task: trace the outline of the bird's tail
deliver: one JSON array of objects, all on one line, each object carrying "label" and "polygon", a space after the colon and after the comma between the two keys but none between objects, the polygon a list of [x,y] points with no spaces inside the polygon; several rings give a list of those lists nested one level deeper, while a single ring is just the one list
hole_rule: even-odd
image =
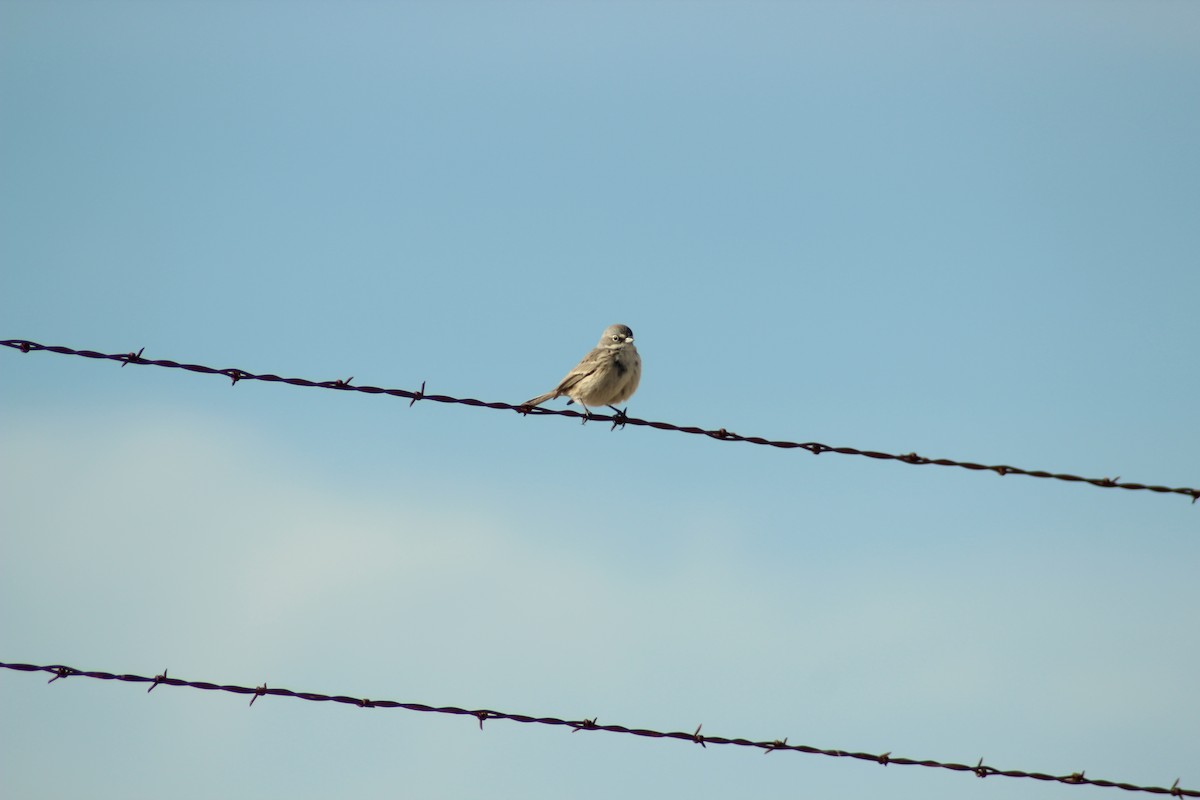
[{"label": "bird's tail", "polygon": [[557,392],[548,392],[529,400],[522,404],[523,406],[532,407],[539,405],[558,396]]}]

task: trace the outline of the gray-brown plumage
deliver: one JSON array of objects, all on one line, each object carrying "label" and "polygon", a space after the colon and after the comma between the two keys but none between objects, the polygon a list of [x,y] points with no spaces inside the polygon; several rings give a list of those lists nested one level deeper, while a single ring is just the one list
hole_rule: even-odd
[{"label": "gray-brown plumage", "polygon": [[606,328],[595,349],[590,352],[568,373],[554,390],[527,401],[523,405],[532,407],[561,396],[568,396],[569,402],[577,402],[590,413],[589,406],[606,405],[619,412],[615,405],[630,398],[637,389],[641,374],[641,358],[635,346],[632,330],[627,325],[615,324]]}]

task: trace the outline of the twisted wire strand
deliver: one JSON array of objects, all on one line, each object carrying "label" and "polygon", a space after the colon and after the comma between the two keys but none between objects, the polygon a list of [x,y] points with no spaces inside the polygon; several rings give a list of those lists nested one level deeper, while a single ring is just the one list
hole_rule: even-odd
[{"label": "twisted wire strand", "polygon": [[999,776],[1073,785],[1087,785],[1178,797],[1200,797],[1200,791],[1180,787],[1178,778],[1171,787],[1147,786],[1087,777],[1083,771],[1064,775],[1058,775],[1020,770],[1004,770],[983,764],[982,757],[976,765],[892,756],[890,752],[878,754],[821,748],[800,744],[790,744],[784,739],[758,741],[702,734],[700,725],[691,733],[680,731],[667,732],[614,724],[599,724],[596,718],[577,720],[494,711],[489,709],[467,709],[454,706],[432,706],[420,703],[377,700],[311,692],[299,692],[264,684],[254,687],[185,680],[169,676],[167,670],[154,677],[98,671],[85,671],[62,665],[38,665],[0,662],[0,668],[23,672],[45,672],[55,675],[48,683],[70,677],[85,677],[100,680],[150,684],[147,693],[163,685],[251,696],[250,707],[262,696],[286,697],[315,702],[332,702],[364,708],[396,708],[416,712],[472,717],[478,720],[480,731],[487,720],[507,720],[520,723],[568,727],[573,731],[603,731],[640,737],[680,740],[702,745],[727,745],[757,749],[766,754],[778,751],[785,751],[873,762],[882,765],[918,766],[976,775],[980,778]]},{"label": "twisted wire strand", "polygon": [[1125,481],[1115,478],[1089,478],[1070,474],[1020,468],[1009,465],[991,465],[945,458],[928,458],[915,453],[897,454],[847,447],[831,446],[815,442],[799,442],[740,435],[723,428],[713,430],[629,417],[622,412],[612,415],[584,413],[569,409],[559,410],[427,393],[424,381],[419,390],[390,389],[381,387],[352,385],[353,378],[322,381],[283,377],[269,373],[257,374],[237,368],[219,368],[164,359],[149,359],[142,356],[144,348],[134,352],[116,354],[39,344],[28,340],[12,339],[0,341],[0,345],[26,352],[42,351],[93,359],[119,361],[123,367],[129,364],[154,366],[228,377],[234,385],[243,380],[263,381],[305,387],[386,395],[410,400],[410,407],[418,401],[428,401],[518,412],[524,415],[554,415],[611,422],[614,427],[631,425],[704,436],[721,441],[741,442],[784,449],[803,449],[813,454],[832,453],[895,461],[912,465],[934,465],[992,472],[1001,476],[1018,475],[1111,488],[1188,496],[1194,504],[1200,497],[1200,488],[1172,487]]}]

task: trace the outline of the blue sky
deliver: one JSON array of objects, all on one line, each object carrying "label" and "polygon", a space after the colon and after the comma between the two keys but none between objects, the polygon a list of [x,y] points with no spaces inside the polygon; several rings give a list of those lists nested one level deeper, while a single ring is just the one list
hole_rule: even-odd
[{"label": "blue sky", "polygon": [[[1180,486],[1200,486],[1193,350],[1200,334],[1200,8],[1193,3],[282,3],[16,2],[0,1],[0,336],[250,370],[518,402],[551,388],[612,322],[631,325],[647,368],[630,415],[759,435]],[[1170,786],[1199,787],[1200,509],[1183,498],[732,444],[651,430],[272,385],[8,350],[0,354],[1,660],[195,679],[518,712],[812,745]],[[0,772],[17,797],[471,797],[766,796],[1049,798],[1109,791],[939,772],[523,726],[266,698],[249,711],[239,696],[0,674]]]}]

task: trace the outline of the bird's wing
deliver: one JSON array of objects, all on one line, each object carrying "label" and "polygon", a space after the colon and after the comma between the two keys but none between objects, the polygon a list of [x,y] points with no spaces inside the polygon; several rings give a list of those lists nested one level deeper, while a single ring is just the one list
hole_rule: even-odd
[{"label": "bird's wing", "polygon": [[555,393],[559,395],[565,394],[582,380],[591,375],[598,369],[602,362],[603,350],[596,348],[583,358],[577,366],[568,373],[556,388]]}]

